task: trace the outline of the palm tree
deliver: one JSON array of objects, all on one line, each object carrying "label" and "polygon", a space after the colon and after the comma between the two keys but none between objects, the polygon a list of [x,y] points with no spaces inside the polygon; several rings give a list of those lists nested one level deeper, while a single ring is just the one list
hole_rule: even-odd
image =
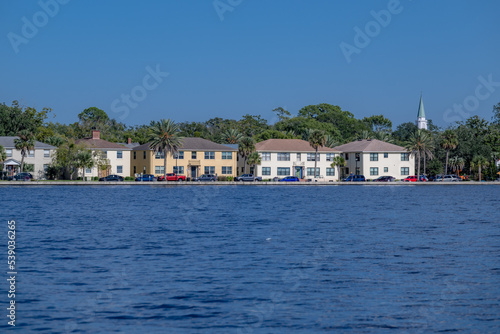
[{"label": "palm tree", "polygon": [[246,164],[247,159],[250,155],[252,153],[255,151],[255,141],[250,137],[244,137],[239,141],[238,148],[238,153],[243,157],[244,161],[244,173],[246,173],[246,168],[247,162]]},{"label": "palm tree", "polygon": [[463,169],[465,165],[465,161],[463,158],[455,156],[455,157],[450,158],[449,161],[450,166],[454,172],[456,172],[458,178],[459,176],[459,172]]},{"label": "palm tree", "polygon": [[320,130],[313,130],[309,135],[308,141],[312,148],[315,149],[315,159],[314,174],[314,178],[318,177],[317,176],[317,170],[318,150],[319,148],[324,146],[326,142],[326,137],[324,131]]},{"label": "palm tree", "polygon": [[5,161],[7,158],[6,152],[5,148],[1,145],[0,146],[0,164],[2,168],[0,168],[0,179],[4,178],[3,177],[3,165]]},{"label": "palm tree", "polygon": [[346,166],[346,162],[344,158],[342,156],[338,155],[334,157],[331,166],[333,168],[337,167],[338,171],[338,178],[340,181],[340,168],[342,168]]},{"label": "palm tree", "polygon": [[434,158],[433,151],[435,149],[434,142],[433,142],[431,134],[428,132],[425,133],[429,134],[429,139],[424,142],[423,145],[422,151],[423,157],[423,164],[424,164],[423,169],[423,173],[425,176],[426,172],[426,165],[427,157],[430,161]]},{"label": "palm tree", "polygon": [[21,130],[18,135],[18,138],[14,138],[15,148],[21,151],[21,172],[23,172],[24,168],[24,159],[26,155],[30,150],[34,148],[35,142],[33,134],[27,130]]},{"label": "palm tree", "polygon": [[480,183],[482,179],[481,177],[482,175],[481,173],[482,167],[486,167],[489,166],[489,162],[488,159],[483,156],[479,155],[476,155],[473,159],[471,163],[471,167],[474,168],[478,168],[479,179]]},{"label": "palm tree", "polygon": [[427,151],[429,147],[432,147],[432,139],[429,133],[422,129],[418,129],[410,135],[409,140],[405,143],[405,147],[410,153],[416,157],[417,161],[417,180],[420,181],[420,162],[421,154]]},{"label": "palm tree", "polygon": [[86,168],[92,168],[94,165],[94,161],[92,151],[88,149],[83,149],[78,152],[76,157],[77,159],[77,164],[78,168],[82,168],[83,172],[83,181],[85,181],[85,172]]},{"label": "palm tree", "polygon": [[221,134],[223,139],[225,143],[230,144],[237,144],[239,141],[243,136],[237,129],[233,128],[228,128],[230,129],[227,129]]},{"label": "palm tree", "polygon": [[360,140],[364,140],[371,139],[372,137],[369,131],[365,130],[363,130],[359,135],[358,133],[357,139]]},{"label": "palm tree", "polygon": [[378,131],[374,133],[373,138],[374,139],[375,139],[389,143],[394,143],[394,140],[392,136],[389,132],[385,131]]},{"label": "palm tree", "polygon": [[151,124],[149,133],[150,133],[151,142],[148,146],[157,153],[163,153],[164,157],[164,177],[166,177],[167,169],[167,154],[172,154],[176,153],[182,144],[182,139],[179,135],[179,128],[177,124],[173,121],[169,119],[162,119],[159,121],[153,121]]},{"label": "palm tree", "polygon": [[330,135],[326,135],[325,140],[325,145],[323,146],[327,147],[332,148],[339,145],[338,141],[332,136]]},{"label": "palm tree", "polygon": [[446,175],[448,172],[447,167],[448,169],[448,159],[449,151],[456,148],[458,144],[458,140],[456,135],[453,131],[448,129],[447,131],[446,129],[442,135],[442,140],[441,145],[446,151],[446,155],[445,170],[444,174]]},{"label": "palm tree", "polygon": [[253,152],[248,156],[247,163],[247,164],[254,167],[254,171],[253,173],[255,176],[256,172],[256,165],[260,165],[261,163],[261,157],[259,153],[257,152]]}]

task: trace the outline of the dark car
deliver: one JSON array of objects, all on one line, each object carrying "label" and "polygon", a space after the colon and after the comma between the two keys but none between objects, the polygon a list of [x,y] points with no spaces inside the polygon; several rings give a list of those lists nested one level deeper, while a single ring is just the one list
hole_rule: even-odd
[{"label": "dark car", "polygon": [[151,174],[145,174],[141,176],[140,176],[135,179],[135,181],[148,182],[155,181],[157,180],[155,176]]},{"label": "dark car", "polygon": [[343,181],[350,182],[362,182],[366,181],[366,180],[364,175],[350,175],[350,176],[344,179]]},{"label": "dark car", "polygon": [[380,177],[372,181],[375,182],[394,182],[395,180],[395,178],[391,176],[380,176]]},{"label": "dark car", "polygon": [[108,176],[100,178],[99,177],[99,181],[124,181],[124,178],[122,176],[116,175],[108,175]]},{"label": "dark car", "polygon": [[294,176],[288,176],[284,177],[284,178],[279,181],[281,182],[298,182],[300,181],[298,177]]},{"label": "dark car", "polygon": [[234,178],[234,181],[262,181],[262,179],[261,177],[257,177],[252,174],[243,174]]},{"label": "dark car", "polygon": [[204,174],[195,179],[195,181],[201,182],[202,181],[210,181],[212,182],[217,180],[215,176],[216,175],[210,174]]},{"label": "dark car", "polygon": [[23,173],[18,173],[11,178],[9,179],[12,180],[22,180],[27,181],[33,179],[33,177],[31,173],[25,172],[21,172]]}]

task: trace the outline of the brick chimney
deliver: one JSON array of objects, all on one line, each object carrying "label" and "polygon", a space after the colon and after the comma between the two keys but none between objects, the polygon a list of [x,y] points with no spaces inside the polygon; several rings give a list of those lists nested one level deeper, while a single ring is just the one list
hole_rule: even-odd
[{"label": "brick chimney", "polygon": [[128,144],[131,144],[132,143],[131,138],[128,138]]},{"label": "brick chimney", "polygon": [[100,131],[96,130],[92,130],[92,139],[100,139]]}]

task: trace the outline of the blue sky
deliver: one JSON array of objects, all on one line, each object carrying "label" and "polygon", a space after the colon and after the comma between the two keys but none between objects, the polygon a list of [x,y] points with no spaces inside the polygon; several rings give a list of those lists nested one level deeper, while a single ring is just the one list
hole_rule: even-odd
[{"label": "blue sky", "polygon": [[[128,125],[143,124],[162,118],[171,118],[177,121],[204,121],[214,117],[239,119],[244,114],[260,115],[272,122],[276,120],[271,110],[281,106],[294,114],[305,105],[323,103],[335,104],[359,117],[381,114],[391,119],[394,125],[415,120],[421,90],[427,117],[442,128],[476,114],[490,121],[492,106],[500,101],[500,19],[500,1],[426,1],[422,0],[360,1],[239,0],[173,1],[91,1],[65,0],[19,1],[9,0],[0,2],[0,59],[2,66],[0,101],[10,105],[13,100],[38,108],[51,107],[56,117],[50,120],[66,123],[77,121],[77,113],[88,107],[95,106]],[[357,50],[346,57],[341,45]]]}]

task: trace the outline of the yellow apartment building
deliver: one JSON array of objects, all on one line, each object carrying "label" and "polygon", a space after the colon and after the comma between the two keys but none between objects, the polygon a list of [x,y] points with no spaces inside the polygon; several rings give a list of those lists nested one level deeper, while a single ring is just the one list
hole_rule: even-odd
[{"label": "yellow apartment building", "polygon": [[[190,178],[194,178],[204,174],[217,174],[217,176],[237,176],[237,149],[210,141],[205,139],[193,137],[186,137],[182,139],[182,144],[178,152],[175,156],[171,154],[167,154],[167,169],[166,173],[176,173]],[[131,176],[138,174],[153,174],[156,176],[164,175],[164,154],[156,152],[149,147],[149,143],[132,148],[130,170]]]}]

